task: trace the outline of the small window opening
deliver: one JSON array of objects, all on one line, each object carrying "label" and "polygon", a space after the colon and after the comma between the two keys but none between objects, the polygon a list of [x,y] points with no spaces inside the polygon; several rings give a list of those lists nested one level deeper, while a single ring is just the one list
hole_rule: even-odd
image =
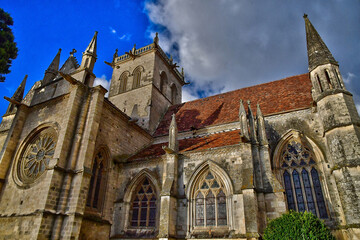
[{"label": "small window opening", "polygon": [[327,81],[329,85],[329,88],[332,89],[333,89],[333,88],[330,78],[329,74],[327,70],[325,70],[325,74]]}]

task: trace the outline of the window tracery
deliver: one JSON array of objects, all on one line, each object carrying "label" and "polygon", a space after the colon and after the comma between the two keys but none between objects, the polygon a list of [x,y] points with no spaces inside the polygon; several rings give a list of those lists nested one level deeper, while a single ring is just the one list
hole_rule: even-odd
[{"label": "window tracery", "polygon": [[157,203],[156,205],[157,199],[155,188],[150,182],[146,176],[140,183],[136,190],[131,204],[130,225],[132,227],[155,227],[156,221]]},{"label": "window tracery", "polygon": [[197,185],[197,189],[195,191],[195,226],[200,227],[227,226],[226,196],[224,192],[224,186],[221,180],[209,170],[203,175],[203,176]]},{"label": "window tracery", "polygon": [[103,201],[104,190],[106,178],[106,154],[102,148],[95,156],[92,169],[92,175],[90,181],[89,190],[87,198],[86,206],[91,209],[99,211],[101,209],[102,199]]},{"label": "window tracery", "polygon": [[316,164],[314,156],[310,149],[299,142],[292,140],[291,139],[283,148],[281,152],[280,167],[285,189],[285,193],[289,210],[300,211],[300,212],[309,211],[321,218],[328,218],[328,215],[321,185],[320,177],[316,168]]},{"label": "window tracery", "polygon": [[56,135],[55,131],[50,128],[47,128],[34,136],[25,146],[25,148],[20,157],[17,164],[17,177],[22,184],[30,184],[35,182],[46,170],[48,166],[50,161],[53,157],[55,151],[56,143]]}]

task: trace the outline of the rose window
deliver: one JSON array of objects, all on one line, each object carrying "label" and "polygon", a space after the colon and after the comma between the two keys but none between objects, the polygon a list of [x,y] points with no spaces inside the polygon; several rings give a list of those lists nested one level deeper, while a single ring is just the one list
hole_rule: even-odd
[{"label": "rose window", "polygon": [[53,157],[56,145],[54,139],[54,135],[49,131],[45,130],[36,136],[27,144],[18,164],[18,177],[21,182],[29,184],[34,182],[44,173],[48,166],[50,161]]}]

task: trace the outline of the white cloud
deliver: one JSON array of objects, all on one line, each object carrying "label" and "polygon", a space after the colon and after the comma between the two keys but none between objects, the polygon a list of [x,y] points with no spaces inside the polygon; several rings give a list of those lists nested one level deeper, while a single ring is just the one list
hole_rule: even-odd
[{"label": "white cloud", "polygon": [[[339,34],[343,34],[350,37],[346,32],[349,28],[346,22],[339,22],[338,19],[345,19],[351,22],[352,26],[356,26],[358,19],[358,13],[354,7],[339,4],[335,1],[329,1],[328,5],[324,6],[317,0],[309,7],[309,1],[286,1],[278,0],[261,2],[229,0],[225,1],[211,0],[161,0],[153,1],[147,0],[145,4],[145,12],[149,17],[150,25],[147,31],[150,38],[154,37],[155,31],[159,30],[160,45],[164,51],[173,54],[175,59],[186,70],[186,80],[194,83],[191,91],[183,91],[195,96],[200,92],[214,94],[271,81],[307,72],[307,58],[306,39],[302,15],[305,11],[342,67],[352,66],[342,71],[360,75],[355,63],[351,62],[351,56],[354,55],[352,48],[346,46]],[[339,48],[341,55],[348,55],[349,63],[337,58],[336,52]],[[352,46],[358,46],[358,37],[351,35],[351,42],[346,43]],[[321,13],[325,12],[331,16],[338,16],[335,18],[328,18]],[[329,40],[340,41],[334,47]],[[348,75],[346,80],[351,79],[352,75]],[[355,91],[360,91],[358,84]]]},{"label": "white cloud", "polygon": [[343,77],[343,81],[348,84],[350,84],[350,83],[356,76],[356,75],[350,72],[346,72],[348,73],[344,76]]},{"label": "white cloud", "polygon": [[111,33],[116,34],[116,30],[111,27],[109,27],[109,28],[111,32]]},{"label": "white cloud", "polygon": [[121,40],[129,41],[130,40],[132,35],[130,34],[122,34],[124,35],[117,37]]},{"label": "white cloud", "polygon": [[191,94],[189,90],[185,88],[183,88],[182,95],[182,102],[186,102],[194,100],[198,98],[196,95]]},{"label": "white cloud", "polygon": [[124,34],[120,36],[114,28],[110,26],[109,28],[110,32],[116,36],[119,40],[123,40],[128,41],[130,40],[132,35],[128,33]]},{"label": "white cloud", "polygon": [[[104,87],[105,89],[109,90],[110,85],[110,80],[108,81],[107,79],[106,81],[106,76],[104,73],[100,78],[96,77],[98,78],[95,78],[94,82],[94,86],[96,86],[100,85]],[[108,95],[108,91],[105,95],[106,98]]]}]

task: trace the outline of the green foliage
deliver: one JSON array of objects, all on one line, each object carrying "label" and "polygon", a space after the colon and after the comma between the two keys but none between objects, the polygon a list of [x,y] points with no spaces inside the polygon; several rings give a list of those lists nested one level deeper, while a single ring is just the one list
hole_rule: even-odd
[{"label": "green foliage", "polygon": [[9,69],[13,60],[17,57],[17,54],[18,50],[14,41],[14,37],[11,29],[12,28],[8,27],[13,25],[13,21],[9,14],[2,9],[0,7],[0,82],[4,82],[5,78],[2,74],[6,74],[11,73]]},{"label": "green foliage", "polygon": [[299,212],[290,211],[289,213],[284,214],[280,217],[269,222],[265,230],[263,239],[268,240],[286,240],[290,239],[299,240],[335,240],[335,239],[322,221],[310,212],[299,213]]}]

